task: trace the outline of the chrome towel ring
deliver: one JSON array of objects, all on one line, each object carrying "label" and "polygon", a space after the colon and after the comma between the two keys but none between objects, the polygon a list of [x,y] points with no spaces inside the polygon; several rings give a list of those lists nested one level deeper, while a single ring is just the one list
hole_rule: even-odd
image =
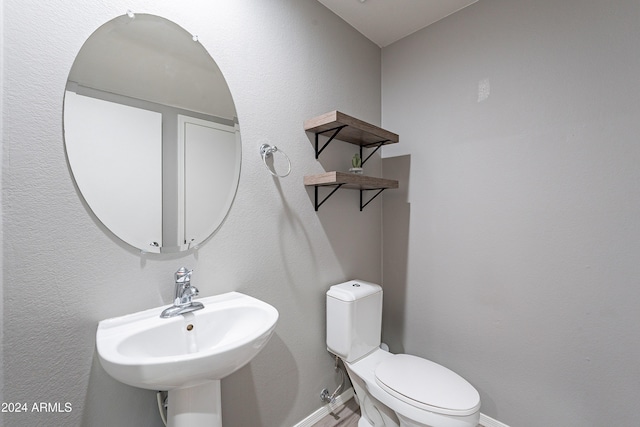
[{"label": "chrome towel ring", "polygon": [[[267,169],[272,175],[276,177],[283,178],[289,175],[291,171],[291,162],[288,156],[281,150],[274,146],[265,143],[260,146],[260,153],[263,161]],[[273,169],[267,164],[267,160],[276,152],[282,154],[285,158],[288,164],[287,172],[281,175],[275,172],[275,168]]]}]

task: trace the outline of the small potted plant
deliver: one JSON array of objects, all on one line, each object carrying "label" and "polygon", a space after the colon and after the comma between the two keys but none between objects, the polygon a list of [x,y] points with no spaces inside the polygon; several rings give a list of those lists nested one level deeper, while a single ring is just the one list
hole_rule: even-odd
[{"label": "small potted plant", "polygon": [[362,160],[359,154],[357,152],[353,157],[351,162],[352,166],[349,170],[349,172],[357,174],[361,174],[363,173],[362,164]]}]

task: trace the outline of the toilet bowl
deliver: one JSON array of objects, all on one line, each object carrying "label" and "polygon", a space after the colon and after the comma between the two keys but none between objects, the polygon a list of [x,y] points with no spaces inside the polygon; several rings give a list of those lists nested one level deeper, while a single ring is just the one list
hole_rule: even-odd
[{"label": "toilet bowl", "polygon": [[480,401],[479,395],[475,388],[459,375],[440,365],[417,356],[390,353],[380,348],[380,340],[382,309],[382,288],[378,285],[363,281],[355,280],[330,287],[327,293],[327,349],[343,360],[360,404],[362,415],[358,427],[398,426],[403,427],[476,427],[479,421]]}]

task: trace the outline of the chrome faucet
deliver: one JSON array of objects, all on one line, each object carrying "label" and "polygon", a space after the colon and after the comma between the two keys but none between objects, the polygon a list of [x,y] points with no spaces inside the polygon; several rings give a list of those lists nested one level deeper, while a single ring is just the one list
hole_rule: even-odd
[{"label": "chrome faucet", "polygon": [[173,306],[166,309],[160,315],[161,318],[168,318],[202,309],[205,306],[201,303],[192,301],[192,298],[200,293],[197,288],[191,285],[191,277],[193,270],[188,270],[184,267],[181,267],[175,274],[175,293]]}]

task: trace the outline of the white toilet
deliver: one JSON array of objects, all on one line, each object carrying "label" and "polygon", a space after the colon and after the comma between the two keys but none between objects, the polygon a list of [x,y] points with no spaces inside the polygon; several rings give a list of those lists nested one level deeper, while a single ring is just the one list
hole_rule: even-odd
[{"label": "white toilet", "polygon": [[480,398],[475,388],[459,375],[444,367],[428,360],[405,354],[392,354],[380,348],[382,312],[382,289],[379,285],[357,280],[332,286],[327,292],[327,349],[343,360],[360,403],[362,416],[357,427],[399,426],[404,427],[476,427],[479,421],[480,409]]}]

